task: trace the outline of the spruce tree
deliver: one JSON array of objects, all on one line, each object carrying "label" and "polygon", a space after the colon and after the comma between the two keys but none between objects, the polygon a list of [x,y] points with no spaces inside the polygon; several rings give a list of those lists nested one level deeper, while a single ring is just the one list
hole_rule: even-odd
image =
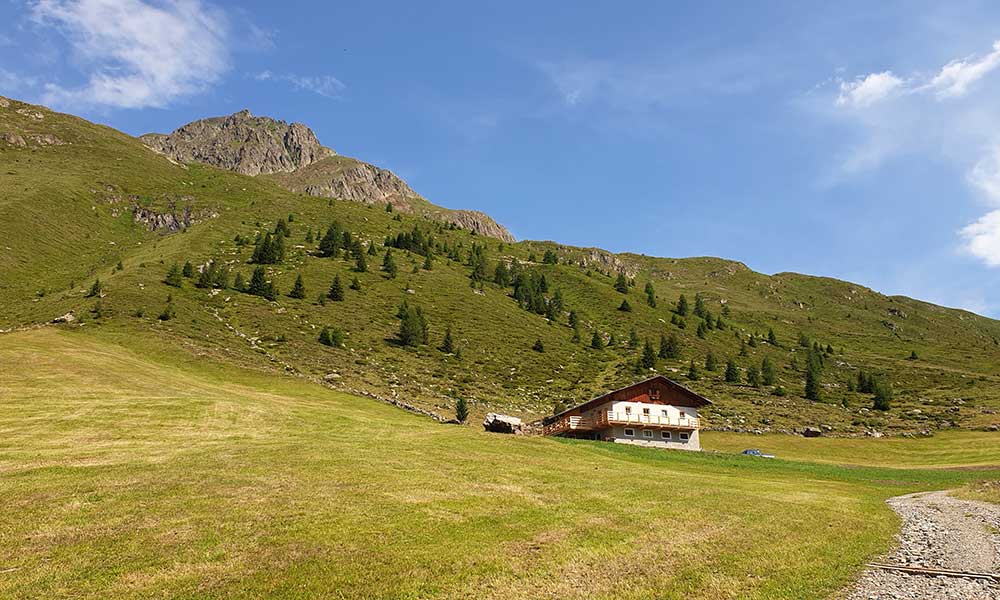
[{"label": "spruce tree", "polygon": [[630,329],[628,346],[632,349],[637,349],[641,341],[635,328],[634,327]]},{"label": "spruce tree", "polygon": [[164,281],[165,284],[175,287],[181,287],[183,280],[181,270],[177,263],[173,263],[168,271]]},{"label": "spruce tree", "polygon": [[242,292],[246,292],[246,284],[242,273],[238,272],[237,273],[234,280],[233,286],[236,291]]},{"label": "spruce tree", "polygon": [[878,379],[874,382],[873,389],[874,393],[873,404],[873,408],[880,411],[885,411],[889,410],[893,394],[893,390],[891,384],[887,381],[883,379]]},{"label": "spruce tree", "polygon": [[759,369],[755,365],[750,365],[747,369],[747,381],[751,386],[756,388],[761,386],[761,377]]},{"label": "spruce tree", "polygon": [[769,386],[774,385],[776,378],[774,366],[768,357],[765,356],[762,361],[760,370],[763,384]]},{"label": "spruce tree", "polygon": [[622,303],[619,305],[618,310],[624,312],[631,312],[632,308],[627,299],[623,299]]},{"label": "spruce tree", "polygon": [[297,299],[302,299],[306,297],[306,292],[301,274],[298,274],[292,289],[289,293],[289,297]]},{"label": "spruce tree", "polygon": [[676,306],[676,314],[682,317],[687,316],[689,311],[689,307],[688,302],[684,294],[681,294],[678,299]]},{"label": "spruce tree", "polygon": [[532,347],[533,350],[537,352],[541,353],[545,352],[544,345],[541,339],[539,337],[534,343]]},{"label": "spruce tree", "polygon": [[697,366],[693,358],[690,361],[687,376],[691,381],[697,380],[701,377]]},{"label": "spruce tree", "polygon": [[769,329],[768,334],[768,343],[773,346],[777,347],[778,346],[778,342],[775,334],[773,330],[774,329]]},{"label": "spruce tree", "polygon": [[647,339],[644,344],[642,356],[640,365],[645,369],[651,369],[655,367],[656,359],[656,355],[653,347],[649,340]]},{"label": "spruce tree", "polygon": [[313,231],[310,227],[307,231],[305,238],[305,242],[309,244],[313,243],[314,241]]},{"label": "spruce tree", "polygon": [[103,292],[103,288],[101,283],[99,279],[95,279],[95,280],[87,294],[86,297],[100,297]]},{"label": "spruce tree", "polygon": [[455,410],[456,420],[460,423],[464,423],[467,421],[469,414],[467,403],[464,398],[459,398],[456,402]]},{"label": "spruce tree", "polygon": [[429,251],[425,256],[422,268],[423,269],[428,271],[433,269],[433,254]]},{"label": "spruce tree", "polygon": [[648,281],[645,287],[645,291],[647,299],[647,304],[654,309],[657,305],[655,290],[651,281]]},{"label": "spruce tree", "polygon": [[193,277],[194,269],[192,264],[190,261],[186,261],[183,266],[182,273],[183,277],[188,278]]},{"label": "spruce tree", "polygon": [[416,346],[427,343],[429,327],[423,312],[420,307],[411,306],[404,300],[399,309],[397,315],[400,319],[400,327],[398,335],[401,343],[406,346]]},{"label": "spruce tree", "polygon": [[624,272],[619,272],[615,283],[614,288],[621,293],[627,294],[629,290],[628,281],[625,276]]},{"label": "spruce tree", "polygon": [[811,350],[807,357],[805,389],[805,398],[817,402],[820,398],[822,367],[821,358],[815,350]]},{"label": "spruce tree", "polygon": [[390,249],[387,248],[383,261],[382,268],[385,273],[391,278],[395,278],[397,274],[398,269]]},{"label": "spruce tree", "polygon": [[591,344],[591,348],[599,350],[603,348],[603,341],[599,333],[595,330],[592,337]]},{"label": "spruce tree", "polygon": [[267,289],[266,273],[263,266],[257,266],[254,270],[249,283],[246,288],[246,292],[251,295],[264,296]]},{"label": "spruce tree", "polygon": [[734,361],[730,359],[727,362],[725,372],[725,381],[729,383],[739,383],[741,378],[739,369]]},{"label": "spruce tree", "polygon": [[709,351],[706,356],[705,361],[705,370],[712,372],[716,371],[717,367],[717,361],[713,353]]},{"label": "spruce tree", "polygon": [[575,311],[570,311],[569,318],[569,325],[574,328],[577,328],[579,325],[579,317]]},{"label": "spruce tree", "polygon": [[358,253],[355,258],[355,272],[367,272],[368,268],[367,266],[366,255],[363,253]]},{"label": "spruce tree", "polygon": [[454,353],[454,344],[452,336],[452,331],[450,325],[446,327],[445,334],[440,348],[442,352],[449,354]]},{"label": "spruce tree", "polygon": [[323,257],[335,257],[339,250],[342,238],[342,232],[339,223],[335,221],[329,225],[325,234],[319,243],[317,250],[319,255]]},{"label": "spruce tree", "polygon": [[331,286],[328,292],[328,298],[334,301],[344,301],[344,292],[340,278],[338,273],[334,278],[331,284]]},{"label": "spruce tree", "polygon": [[357,276],[354,276],[349,286],[351,290],[357,291],[361,291],[362,287],[360,282]]},{"label": "spruce tree", "polygon": [[617,346],[617,341],[615,336],[614,333],[610,333],[609,336],[607,347],[613,347]]},{"label": "spruce tree", "polygon": [[695,294],[695,303],[693,313],[699,317],[704,317],[706,308],[705,306],[704,299],[700,293]]},{"label": "spruce tree", "polygon": [[698,328],[697,326],[696,333],[697,337],[702,339],[706,339],[708,331],[704,321],[699,321]]},{"label": "spruce tree", "polygon": [[328,327],[323,327],[319,335],[318,340],[322,344],[328,346],[332,346],[333,344],[329,329]]}]

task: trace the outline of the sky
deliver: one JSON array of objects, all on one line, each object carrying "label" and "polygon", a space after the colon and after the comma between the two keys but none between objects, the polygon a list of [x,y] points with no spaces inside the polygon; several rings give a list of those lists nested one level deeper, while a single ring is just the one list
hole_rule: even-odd
[{"label": "sky", "polygon": [[433,203],[486,211],[519,237],[671,257],[710,255],[738,260],[765,274],[792,271],[853,281],[874,288],[1000,318],[1000,4],[988,2],[711,2],[433,2],[228,2],[201,0],[0,0],[0,94],[51,106],[131,133],[168,132],[192,120],[249,109],[256,114],[309,124],[326,146],[392,170]]}]

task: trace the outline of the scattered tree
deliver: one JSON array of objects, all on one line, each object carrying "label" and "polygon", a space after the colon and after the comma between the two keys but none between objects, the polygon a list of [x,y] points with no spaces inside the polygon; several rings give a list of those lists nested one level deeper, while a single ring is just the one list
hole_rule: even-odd
[{"label": "scattered tree", "polygon": [[450,325],[446,327],[445,334],[440,348],[442,352],[449,354],[453,353],[455,349],[453,340],[452,335],[452,331]]},{"label": "scattered tree", "polygon": [[542,354],[545,350],[544,345],[541,339],[539,337],[534,343],[531,349]]},{"label": "scattered tree", "polygon": [[888,412],[893,395],[893,390],[890,382],[883,379],[877,379],[874,385],[874,391],[873,406],[876,410]]},{"label": "scattered tree", "polygon": [[765,356],[762,361],[760,370],[761,372],[762,384],[769,386],[774,385],[776,379],[776,375],[774,366],[768,357]]},{"label": "scattered tree", "polygon": [[675,310],[676,314],[682,317],[687,316],[689,311],[689,307],[688,302],[684,294],[681,294],[678,299]]},{"label": "scattered tree", "polygon": [[628,281],[624,273],[625,272],[619,272],[616,281],[614,285],[615,290],[619,291],[620,293],[627,294],[629,290]]},{"label": "scattered tree", "polygon": [[645,289],[647,304],[654,309],[657,305],[655,290],[651,281],[646,283]]},{"label": "scattered tree", "polygon": [[604,345],[601,337],[599,333],[595,330],[592,337],[591,344],[591,348],[598,350],[602,349]]},{"label": "scattered tree", "polygon": [[710,350],[706,355],[705,361],[704,365],[706,370],[712,372],[716,371],[717,367],[717,361],[713,353]]},{"label": "scattered tree", "polygon": [[292,289],[289,293],[289,297],[297,299],[304,299],[306,296],[306,292],[301,274],[298,274]]},{"label": "scattered tree", "polygon": [[328,298],[334,301],[344,301],[344,292],[339,274],[334,277],[328,292]]},{"label": "scattered tree", "polygon": [[100,297],[103,292],[103,288],[101,283],[99,279],[96,279],[92,285],[86,296],[87,297]]},{"label": "scattered tree", "polygon": [[387,249],[383,259],[382,270],[391,278],[395,278],[397,274],[398,269],[392,254],[391,249]]},{"label": "scattered tree", "polygon": [[768,335],[768,343],[773,346],[778,347],[778,342],[776,336],[773,330],[773,328],[769,328]]},{"label": "scattered tree", "polygon": [[644,344],[642,357],[640,363],[643,369],[651,369],[655,367],[656,359],[656,355],[653,347],[649,340],[647,339]]},{"label": "scattered tree", "polygon": [[183,278],[181,270],[177,263],[173,263],[168,271],[164,281],[165,284],[175,287],[181,287],[183,282]]},{"label": "scattered tree", "polygon": [[756,366],[750,365],[747,369],[747,381],[752,387],[756,388],[760,387],[761,383],[761,375],[759,370]]},{"label": "scattered tree", "polygon": [[693,358],[690,361],[687,376],[691,381],[697,380],[701,377],[697,366]]},{"label": "scattered tree", "polygon": [[731,359],[727,361],[724,378],[727,383],[739,383],[741,379],[740,371],[734,360]]},{"label": "scattered tree", "polygon": [[464,423],[468,420],[469,412],[466,400],[463,398],[459,398],[456,402],[455,410],[456,420],[460,423]]},{"label": "scattered tree", "polygon": [[623,299],[622,303],[619,305],[618,310],[624,312],[631,312],[632,308],[627,299]]},{"label": "scattered tree", "polygon": [[351,290],[357,291],[361,291],[362,287],[360,282],[357,276],[354,276],[349,286]]}]

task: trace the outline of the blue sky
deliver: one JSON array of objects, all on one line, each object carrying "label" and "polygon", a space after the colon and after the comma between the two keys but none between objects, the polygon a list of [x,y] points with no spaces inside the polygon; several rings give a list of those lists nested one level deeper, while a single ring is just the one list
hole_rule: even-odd
[{"label": "blue sky", "polygon": [[98,0],[6,1],[0,13],[0,94],[40,102],[133,133],[168,131],[193,119],[240,110],[306,123],[333,149],[392,169],[428,199],[445,206],[486,210],[519,237],[665,256],[711,255],[737,259],[764,273],[795,271],[850,280],[883,290],[1000,317],[1000,6],[986,2],[503,2],[385,2],[349,3]]}]

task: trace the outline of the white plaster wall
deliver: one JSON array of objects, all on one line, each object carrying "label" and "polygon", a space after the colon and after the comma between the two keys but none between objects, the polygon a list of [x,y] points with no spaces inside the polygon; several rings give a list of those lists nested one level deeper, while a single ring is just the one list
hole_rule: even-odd
[{"label": "white plaster wall", "polygon": [[615,443],[623,443],[644,446],[662,448],[679,449],[700,451],[700,436],[697,430],[688,432],[690,438],[686,441],[680,440],[680,432],[671,431],[671,440],[661,439],[660,430],[646,429],[653,432],[652,439],[643,437],[641,426],[635,426],[635,436],[625,436],[625,427],[614,427],[602,433],[607,437],[611,437]]}]

